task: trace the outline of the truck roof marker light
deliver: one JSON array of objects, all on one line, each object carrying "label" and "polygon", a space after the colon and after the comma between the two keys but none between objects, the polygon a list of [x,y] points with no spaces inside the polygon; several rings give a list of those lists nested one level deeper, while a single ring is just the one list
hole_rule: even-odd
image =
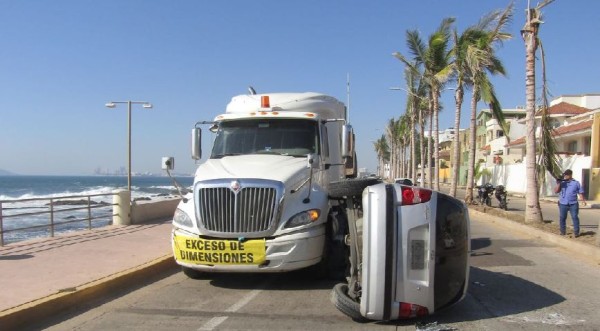
[{"label": "truck roof marker light", "polygon": [[275,111],[270,114],[274,115],[279,115],[279,112]]},{"label": "truck roof marker light", "polygon": [[250,116],[255,116],[256,114],[256,112],[252,112],[251,111]]},{"label": "truck roof marker light", "polygon": [[428,315],[429,313],[427,308],[419,305],[402,302],[400,302],[399,313],[399,318],[408,318],[423,317]]},{"label": "truck roof marker light", "polygon": [[261,108],[270,108],[270,99],[268,95],[265,95],[261,96]]},{"label": "truck roof marker light", "polygon": [[315,114],[313,113],[306,113],[304,114],[308,117],[315,117]]},{"label": "truck roof marker light", "polygon": [[401,205],[412,205],[427,202],[431,199],[432,191],[427,189],[401,185],[401,190],[402,198]]}]

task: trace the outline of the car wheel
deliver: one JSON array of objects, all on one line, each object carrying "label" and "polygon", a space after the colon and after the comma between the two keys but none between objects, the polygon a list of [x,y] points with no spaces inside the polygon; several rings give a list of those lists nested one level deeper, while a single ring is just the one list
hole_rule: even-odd
[{"label": "car wheel", "polygon": [[341,181],[331,182],[329,185],[329,196],[336,199],[340,198],[349,197],[356,197],[361,196],[364,189],[369,186],[381,183],[381,179],[375,178],[363,178],[359,179],[349,179]]},{"label": "car wheel", "polygon": [[348,296],[348,285],[345,283],[337,283],[334,287],[331,293],[331,301],[335,307],[346,315],[350,317],[354,320],[360,322],[364,322],[369,321],[360,314],[360,304]]}]

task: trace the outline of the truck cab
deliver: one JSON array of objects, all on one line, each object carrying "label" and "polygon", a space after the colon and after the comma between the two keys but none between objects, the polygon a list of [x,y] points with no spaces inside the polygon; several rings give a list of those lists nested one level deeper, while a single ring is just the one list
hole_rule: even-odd
[{"label": "truck cab", "polygon": [[173,219],[172,244],[175,259],[189,277],[195,278],[206,272],[284,272],[313,266],[328,269],[337,261],[344,261],[348,258],[327,259],[333,254],[343,254],[345,247],[343,240],[346,230],[342,209],[336,199],[330,199],[328,191],[331,182],[343,180],[356,174],[346,166],[348,157],[354,157],[352,128],[346,122],[346,107],[333,97],[317,93],[302,93],[279,93],[242,95],[232,98],[224,114],[217,115],[212,122],[198,122],[192,133],[192,157],[198,161],[201,156],[202,125],[207,125],[214,136],[212,151],[207,160],[199,165],[195,174],[193,189],[179,204]]}]

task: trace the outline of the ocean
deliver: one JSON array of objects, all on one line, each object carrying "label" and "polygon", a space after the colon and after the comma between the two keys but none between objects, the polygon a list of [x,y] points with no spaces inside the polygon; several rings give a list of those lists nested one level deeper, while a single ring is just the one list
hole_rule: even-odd
[{"label": "ocean", "polygon": [[[48,225],[50,221],[50,213],[12,217],[5,217],[16,214],[44,212],[50,210],[49,199],[65,196],[80,195],[110,194],[116,189],[127,189],[127,176],[0,176],[0,201],[41,198],[45,200],[26,201],[17,203],[2,202],[2,224],[4,244],[50,235]],[[170,177],[133,176],[132,181],[132,200],[152,200],[168,195],[178,195]],[[75,202],[71,204],[58,204],[53,207],[55,212],[54,223],[70,222],[56,227],[55,233],[61,233],[81,230],[88,227],[87,221],[76,221],[88,217],[87,207],[80,210],[68,210],[87,206],[87,202]],[[93,228],[109,225],[112,220],[112,201],[112,195],[91,196],[91,203],[96,207],[92,209],[92,216],[101,218],[92,222]],[[183,187],[190,188],[193,183],[193,177],[176,177],[177,182]],[[38,228],[23,230],[18,229],[33,226],[39,226]]]}]

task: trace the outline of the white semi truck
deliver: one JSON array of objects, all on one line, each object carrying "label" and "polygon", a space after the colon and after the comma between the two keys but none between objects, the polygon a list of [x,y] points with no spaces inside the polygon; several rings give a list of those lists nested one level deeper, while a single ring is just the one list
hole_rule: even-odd
[{"label": "white semi truck", "polygon": [[224,113],[207,122],[198,122],[192,132],[192,157],[198,161],[201,157],[202,126],[207,126],[214,135],[212,151],[207,160],[198,166],[191,193],[186,194],[178,206],[173,219],[172,244],[175,259],[188,277],[197,278],[205,272],[284,272],[313,266],[316,271],[343,278],[348,266],[348,247],[344,241],[348,233],[345,211],[339,200],[330,198],[330,184],[356,175],[353,130],[347,122],[346,106],[331,96],[311,92],[306,93],[280,93],[240,95],[232,98]]}]

